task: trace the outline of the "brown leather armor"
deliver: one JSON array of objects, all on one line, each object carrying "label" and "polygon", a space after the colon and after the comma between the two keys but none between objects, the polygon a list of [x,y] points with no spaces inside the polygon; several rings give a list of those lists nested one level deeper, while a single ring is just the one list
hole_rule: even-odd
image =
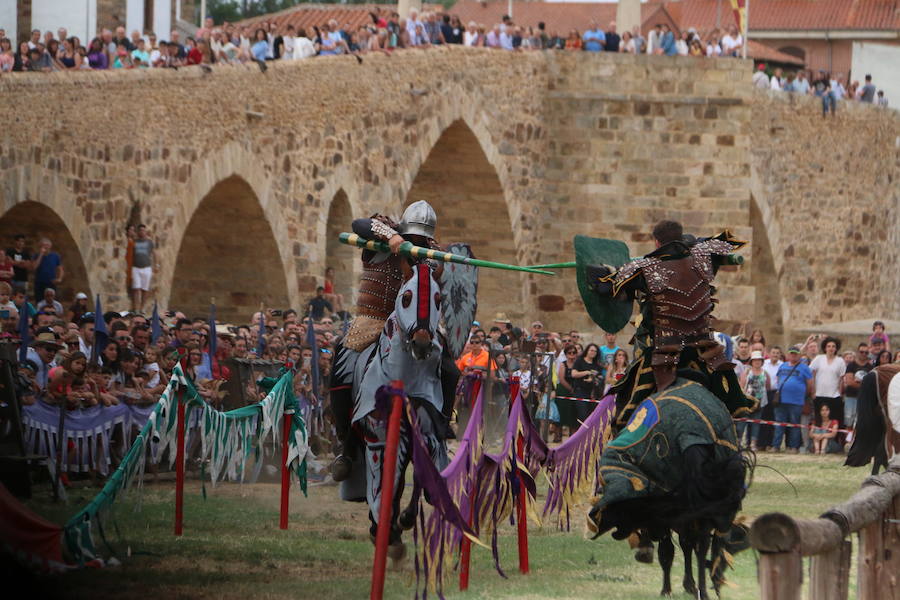
[{"label": "brown leather armor", "polygon": [[401,257],[392,254],[386,257],[382,254],[374,254],[371,260],[363,262],[363,271],[361,276],[356,311],[357,315],[366,316],[384,321],[393,312],[396,298],[403,281],[403,276],[400,264]]},{"label": "brown leather armor", "polygon": [[716,343],[711,334],[711,315],[714,303],[711,283],[714,277],[711,254],[728,254],[734,247],[723,240],[711,239],[691,246],[690,254],[682,258],[667,260],[656,258],[642,258],[627,264],[617,273],[616,280],[620,285],[633,277],[640,271],[644,276],[652,315],[654,336],[651,362],[658,391],[674,382],[680,353],[686,347],[696,347],[701,357],[712,370],[722,370],[734,367],[725,357],[724,349]]}]

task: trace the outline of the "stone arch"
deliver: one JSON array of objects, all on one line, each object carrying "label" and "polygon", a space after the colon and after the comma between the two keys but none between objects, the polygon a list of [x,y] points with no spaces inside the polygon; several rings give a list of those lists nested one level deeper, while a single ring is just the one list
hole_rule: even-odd
[{"label": "stone arch", "polygon": [[756,197],[751,194],[750,211],[750,223],[752,231],[750,282],[755,289],[755,302],[753,318],[754,327],[759,327],[765,332],[770,343],[777,341],[785,343],[787,339],[786,318],[785,308],[787,303],[782,293],[780,282],[781,278],[782,258],[778,252],[774,251],[772,236],[763,212],[765,205],[757,201]]},{"label": "stone arch", "polygon": [[[511,212],[498,171],[490,161],[479,139],[464,119],[457,119],[444,129],[432,145],[427,158],[418,170],[406,196],[404,206],[418,200],[426,200],[431,203],[438,215],[438,238],[443,243],[461,241],[470,243],[477,258],[507,263],[517,263],[517,245],[512,225]],[[490,322],[496,312],[505,311],[511,320],[524,319],[523,276],[514,272],[484,269],[479,279],[478,319]]]},{"label": "stone arch", "polygon": [[283,309],[288,307],[290,302],[288,283],[275,234],[259,199],[250,184],[241,177],[235,175],[218,182],[200,201],[181,237],[174,268],[168,305],[191,316],[202,316],[207,313],[210,299],[215,298],[218,316],[222,321],[245,322],[262,302],[267,307]]},{"label": "stone arch", "polygon": [[[53,244],[53,248],[61,257],[64,270],[63,282],[57,287],[57,298],[66,309],[74,300],[75,293],[84,292],[92,299],[92,287],[79,245],[74,236],[76,232],[66,220],[59,213],[49,206],[32,200],[28,200],[8,207],[0,218],[0,247],[5,248],[12,246],[13,237],[20,233],[26,236],[27,249],[35,253],[40,238],[47,237]],[[29,281],[33,282],[33,274]],[[29,295],[34,292],[30,288]]]},{"label": "stone arch", "polygon": [[[195,221],[196,213],[215,188],[227,180],[243,182],[244,189],[239,186],[233,189],[249,191],[269,228],[265,234],[274,238],[274,254],[269,255],[270,260],[277,260],[281,270],[277,278],[286,283],[288,300],[292,301],[299,298],[297,272],[294,259],[293,250],[284,212],[272,193],[269,175],[271,167],[262,162],[257,154],[237,142],[231,142],[208,156],[200,165],[194,167],[183,191],[180,191],[183,201],[175,204],[173,213],[166,227],[159,227],[156,237],[160,250],[157,255],[160,271],[159,282],[174,282],[176,264],[189,226]],[[235,221],[226,223],[221,231],[215,232],[209,227],[202,235],[243,235],[243,229]],[[170,284],[166,289],[158,290],[159,301],[165,306],[170,305],[174,285]],[[208,304],[208,297],[202,300]]]},{"label": "stone arch", "polygon": [[344,189],[340,188],[332,198],[327,213],[325,232],[325,241],[324,268],[333,267],[335,271],[334,285],[335,293],[343,295],[345,303],[344,309],[353,312],[351,308],[355,300],[356,284],[361,268],[358,249],[344,244],[339,241],[339,234],[343,232],[350,232],[351,223],[353,219],[368,216],[356,214]]}]

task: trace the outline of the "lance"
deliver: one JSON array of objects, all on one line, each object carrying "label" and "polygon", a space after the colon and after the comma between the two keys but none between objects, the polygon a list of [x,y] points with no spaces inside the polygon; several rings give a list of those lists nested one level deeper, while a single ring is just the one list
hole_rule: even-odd
[{"label": "lance", "polygon": [[[559,269],[574,268],[578,265],[574,260],[569,262],[552,263],[535,265],[529,265],[528,268],[535,269]],[[727,254],[722,264],[729,266],[738,266],[744,264],[744,257],[736,254]],[[634,256],[631,260],[637,260]]]},{"label": "lance", "polygon": [[[400,253],[415,258],[426,259],[463,264],[474,266],[532,273],[552,276],[556,273],[535,268],[476,259],[455,254],[416,246],[407,241],[400,245]],[[368,240],[352,233],[339,233],[339,240],[345,244],[362,248],[377,252],[391,252],[388,244],[380,241]]]}]

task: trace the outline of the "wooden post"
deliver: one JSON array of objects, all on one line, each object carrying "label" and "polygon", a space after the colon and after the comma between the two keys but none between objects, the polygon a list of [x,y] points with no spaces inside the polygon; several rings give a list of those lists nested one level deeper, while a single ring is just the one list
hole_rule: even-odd
[{"label": "wooden post", "polygon": [[[402,408],[402,397],[398,394],[392,397],[382,468],[382,476],[381,495],[372,580],[370,595],[370,600],[381,600],[383,596],[387,555],[392,519],[393,499],[400,431]],[[403,389],[402,381],[394,380],[391,385],[398,389]]]},{"label": "wooden post", "polygon": [[836,549],[816,555],[811,558],[809,596],[809,600],[847,600],[849,591],[849,578],[851,558],[852,542],[844,539]]},{"label": "wooden post", "polygon": [[800,600],[802,585],[802,557],[798,549],[790,552],[774,553],[761,553],[758,568],[758,575],[761,600]]},{"label": "wooden post", "polygon": [[[529,564],[528,536],[527,525],[527,515],[526,488],[521,473],[517,472],[519,487],[519,495],[517,505],[517,540],[519,559],[519,569],[522,574],[528,574],[530,569]],[[518,378],[514,377],[511,382],[510,389],[510,401],[511,411],[516,402],[521,402],[519,395],[520,382]],[[516,441],[516,450],[518,462],[524,465],[524,444],[522,435],[518,435]]]},{"label": "wooden post", "polygon": [[292,416],[295,410],[289,409],[284,411],[283,416],[283,434],[281,488],[280,525],[280,529],[284,530],[288,529],[289,498],[290,496],[290,470],[287,463],[289,451],[289,440],[291,428]]},{"label": "wooden post", "polygon": [[884,566],[881,559],[884,555],[883,533],[884,525],[881,518],[861,528],[859,534],[858,566],[857,575],[857,596],[859,600],[880,600],[888,597],[887,590],[883,590],[881,586],[882,571]]},{"label": "wooden post", "polygon": [[185,415],[184,386],[180,385],[176,396],[177,400],[177,436],[176,459],[176,478],[175,501],[175,523],[174,532],[177,537],[183,535],[183,508],[185,465]]},{"label": "wooden post", "polygon": [[[469,585],[470,571],[471,545],[471,540],[465,536],[462,537],[460,551],[460,564],[459,587],[459,591],[466,591]],[[467,491],[469,506],[467,521],[470,528],[474,525],[475,503],[475,488],[471,487]],[[473,383],[471,391],[471,395],[472,399],[469,404],[471,410],[477,401],[477,397],[480,392],[482,380],[478,377]],[[483,421],[483,409],[481,416]],[[472,444],[471,440],[466,443]],[[470,412],[470,419],[473,417]]]}]

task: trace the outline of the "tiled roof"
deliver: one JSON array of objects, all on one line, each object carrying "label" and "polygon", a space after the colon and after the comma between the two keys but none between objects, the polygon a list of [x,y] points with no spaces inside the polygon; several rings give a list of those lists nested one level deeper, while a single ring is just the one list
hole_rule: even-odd
[{"label": "tiled roof", "polygon": [[[900,30],[900,0],[753,0],[749,7],[749,30],[833,30],[837,29],[862,30]],[[668,5],[681,4],[681,23],[686,27],[695,27],[699,29],[712,29],[716,22],[717,0],[679,0],[665,3]],[[730,25],[735,22],[728,0],[722,0],[721,24]]]},{"label": "tiled roof", "polygon": [[805,65],[803,60],[791,55],[778,51],[771,47],[750,38],[747,45],[747,52],[748,58],[761,61],[770,62],[774,62],[802,67]]},{"label": "tiled roof", "polygon": [[[386,18],[396,9],[396,5],[377,4],[360,4],[348,5],[326,4],[301,4],[296,7],[273,13],[240,21],[239,24],[251,25],[263,22],[273,22],[280,26],[292,25],[296,28],[309,28],[322,25],[333,19],[344,29],[356,30],[361,26],[372,22],[369,12],[375,12]],[[423,9],[442,10],[440,6],[423,5]]]},{"label": "tiled roof", "polygon": [[[540,22],[544,22],[548,33],[556,32],[563,34],[573,29],[581,32],[589,28],[591,21],[597,21],[604,30],[611,21],[616,20],[616,3],[578,2],[549,2],[513,0],[512,21],[521,26],[535,26]],[[473,21],[490,29],[493,25],[501,22],[502,16],[508,13],[508,2],[504,0],[481,1],[477,0],[460,0],[450,8],[448,12],[459,16],[462,22],[466,24]],[[652,18],[661,9],[660,3],[642,3],[641,8],[642,22]]]},{"label": "tiled roof", "polygon": [[[861,30],[900,30],[900,0],[753,0],[749,8],[750,30],[810,30],[842,29]],[[593,20],[605,27],[616,18],[616,4],[589,2],[546,2],[526,0],[513,0],[512,18],[518,25],[535,26],[543,20],[548,32],[563,33],[573,29],[584,32]],[[371,21],[369,11],[376,11],[385,16],[394,9],[394,5],[369,5],[301,4],[294,8],[240,22],[251,25],[262,21],[307,28],[335,19],[342,28],[356,28]],[[677,30],[693,27],[702,33],[715,28],[718,0],[667,0],[641,3],[642,30],[646,31],[658,22],[668,22]],[[509,9],[507,0],[460,0],[447,11],[460,17],[463,23],[474,21],[488,28],[499,22]],[[729,0],[721,0],[721,26],[726,27],[735,23]],[[439,5],[427,5],[422,10],[444,11]]]}]

